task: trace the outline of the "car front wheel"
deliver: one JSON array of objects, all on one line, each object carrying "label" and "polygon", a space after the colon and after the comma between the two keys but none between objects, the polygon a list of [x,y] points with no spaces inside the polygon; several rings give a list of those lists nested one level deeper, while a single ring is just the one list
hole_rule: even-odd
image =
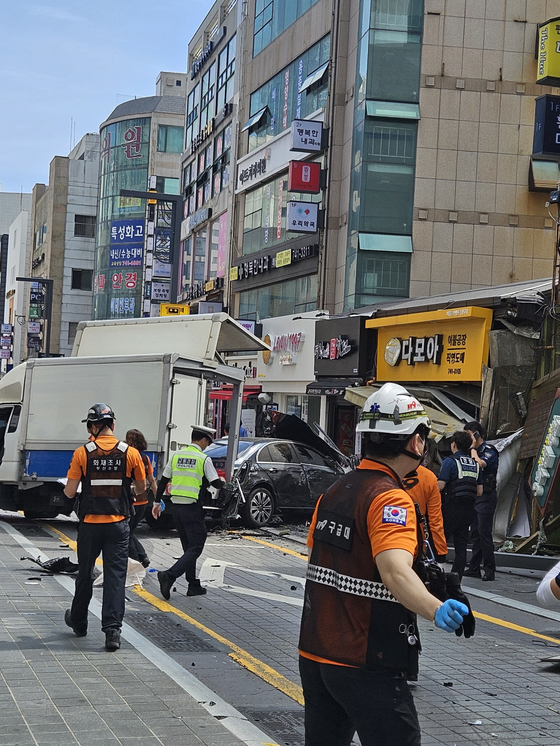
[{"label": "car front wheel", "polygon": [[274,514],[274,498],[271,492],[265,487],[258,487],[249,494],[246,502],[240,507],[240,511],[244,524],[253,528],[263,528],[269,524]]}]

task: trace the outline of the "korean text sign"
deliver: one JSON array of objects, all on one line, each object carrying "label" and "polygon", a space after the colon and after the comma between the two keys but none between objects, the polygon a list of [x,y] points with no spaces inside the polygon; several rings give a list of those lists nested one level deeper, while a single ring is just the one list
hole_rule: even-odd
[{"label": "korean text sign", "polygon": [[143,262],[144,235],[145,221],[136,219],[137,220],[120,220],[111,222],[110,245],[110,261],[109,263],[111,267],[141,267]]},{"label": "korean text sign", "polygon": [[455,309],[447,309],[403,316],[377,318],[366,321],[366,329],[377,329],[377,381],[425,381],[481,381],[483,365],[488,364],[488,333],[491,327],[492,311],[484,308],[468,307]]}]

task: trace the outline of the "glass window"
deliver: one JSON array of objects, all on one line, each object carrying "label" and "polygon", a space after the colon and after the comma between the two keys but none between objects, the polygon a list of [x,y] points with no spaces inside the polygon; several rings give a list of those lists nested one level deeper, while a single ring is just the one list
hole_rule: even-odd
[{"label": "glass window", "polygon": [[77,290],[92,291],[92,283],[93,271],[84,269],[72,269],[71,289]]},{"label": "glass window", "polygon": [[360,203],[363,208],[360,212],[360,230],[364,232],[411,235],[412,229],[412,222],[414,183],[414,167],[409,165],[401,165],[381,163],[369,163],[364,165],[362,173],[362,185]]},{"label": "glass window", "polygon": [[203,228],[195,234],[194,259],[194,282],[201,282],[205,281],[206,277],[205,271],[206,265],[207,237],[207,229]]},{"label": "glass window", "polygon": [[200,120],[199,127],[201,131],[214,116],[216,72],[216,63],[213,63],[208,70],[203,76],[201,84]]},{"label": "glass window", "polygon": [[80,237],[95,238],[96,216],[78,215],[74,215],[74,236]]},{"label": "glass window", "polygon": [[239,317],[257,321],[271,317],[316,310],[317,306],[317,275],[309,275],[299,278],[241,292],[239,296],[240,300],[240,308]]},{"label": "glass window", "polygon": [[300,94],[299,88],[309,74],[330,60],[330,36],[327,35],[251,95],[249,119],[267,106],[267,113],[249,131],[249,151],[253,150],[290,127],[292,119],[306,117],[326,105],[328,89],[328,75],[326,75],[315,85]]},{"label": "glass window", "polygon": [[190,286],[192,281],[191,273],[192,265],[192,238],[190,235],[182,244],[182,255],[181,278],[181,292],[185,293]]},{"label": "glass window", "polygon": [[219,246],[219,227],[220,221],[216,220],[211,225],[210,242],[210,255],[209,266],[208,279],[217,277],[218,254]]},{"label": "glass window", "polygon": [[312,448],[300,443],[294,443],[294,446],[301,462],[301,463],[333,469],[333,464],[328,459]]},{"label": "glass window", "polygon": [[380,296],[391,297],[407,297],[409,290],[410,268],[410,254],[396,254],[376,252],[368,252],[360,251],[358,255],[357,288],[357,298],[356,307],[363,306],[378,300]]},{"label": "glass window", "polygon": [[219,55],[218,60],[216,111],[218,112],[222,110],[225,104],[229,102],[233,96],[233,86],[235,70],[236,35],[234,35]]},{"label": "glass window", "polygon": [[291,444],[279,442],[269,444],[259,451],[257,459],[259,463],[297,463],[297,458]]},{"label": "glass window", "polygon": [[188,96],[187,103],[186,125],[185,134],[185,150],[190,146],[194,136],[198,134],[199,130],[198,119],[200,84],[197,84]]},{"label": "glass window", "polygon": [[179,179],[175,178],[167,177],[162,177],[158,176],[156,179],[156,189],[158,193],[178,195],[179,193]]},{"label": "glass window", "polygon": [[423,6],[423,0],[374,0],[371,2],[370,23],[370,27],[377,29],[388,29],[404,31],[414,31],[421,32],[422,28]]},{"label": "glass window", "polygon": [[182,153],[183,147],[183,127],[164,125],[158,125],[157,144],[157,152],[176,153]]},{"label": "glass window", "polygon": [[389,101],[418,102],[419,98],[421,47],[421,33],[416,33],[386,30],[371,30],[369,36],[369,46],[366,91],[367,98]]},{"label": "glass window", "polygon": [[319,0],[257,0],[255,7],[254,42],[253,47],[253,57],[258,54],[276,38],[315,4]]}]

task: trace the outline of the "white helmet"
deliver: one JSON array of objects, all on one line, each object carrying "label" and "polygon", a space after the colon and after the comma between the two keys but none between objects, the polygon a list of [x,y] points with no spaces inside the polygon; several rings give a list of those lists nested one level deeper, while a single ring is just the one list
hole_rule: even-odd
[{"label": "white helmet", "polygon": [[376,434],[396,437],[412,435],[417,429],[419,425],[424,425],[429,429],[431,425],[430,420],[422,404],[403,387],[393,383],[386,383],[379,389],[369,396],[364,405],[357,428],[357,432]]}]

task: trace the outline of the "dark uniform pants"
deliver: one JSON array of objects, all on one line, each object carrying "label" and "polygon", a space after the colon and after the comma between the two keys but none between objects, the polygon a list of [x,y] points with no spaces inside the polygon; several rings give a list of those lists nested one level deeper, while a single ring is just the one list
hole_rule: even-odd
[{"label": "dark uniform pants", "polygon": [[130,532],[129,553],[129,557],[134,560],[141,562],[148,560],[148,556],[144,547],[134,533],[137,527],[144,517],[146,510],[147,504],[134,506],[134,514],[130,518]]},{"label": "dark uniform pants", "polygon": [[305,701],[305,746],[349,746],[357,730],[362,746],[420,746],[421,739],[417,713],[405,674],[390,670],[369,670],[319,663],[300,656],[300,671]]},{"label": "dark uniform pants", "polygon": [[480,510],[478,504],[476,511],[476,518],[471,526],[473,546],[471,559],[469,565],[470,569],[475,570],[482,568],[485,572],[495,573],[495,562],[493,538],[492,534],[494,518],[494,511],[491,503],[489,509],[488,504],[483,503]]},{"label": "dark uniform pants", "polygon": [[93,591],[93,572],[96,560],[102,551],[103,560],[102,631],[113,628],[120,629],[125,611],[125,588],[128,560],[129,536],[129,523],[126,519],[115,523],[80,523],[78,527],[77,550],[79,568],[75,593],[71,609],[72,626],[78,631],[86,632],[88,623],[88,609]]},{"label": "dark uniform pants", "polygon": [[202,504],[198,501],[191,504],[173,504],[173,512],[175,527],[179,535],[184,553],[180,559],[167,571],[170,576],[176,579],[185,574],[186,580],[192,584],[196,579],[196,562],[203,550],[207,535]]},{"label": "dark uniform pants", "polygon": [[456,572],[462,577],[465,569],[467,557],[467,548],[470,525],[477,519],[473,502],[461,501],[450,501],[442,506],[445,536],[448,544],[452,542],[455,550],[455,557],[451,571]]}]

